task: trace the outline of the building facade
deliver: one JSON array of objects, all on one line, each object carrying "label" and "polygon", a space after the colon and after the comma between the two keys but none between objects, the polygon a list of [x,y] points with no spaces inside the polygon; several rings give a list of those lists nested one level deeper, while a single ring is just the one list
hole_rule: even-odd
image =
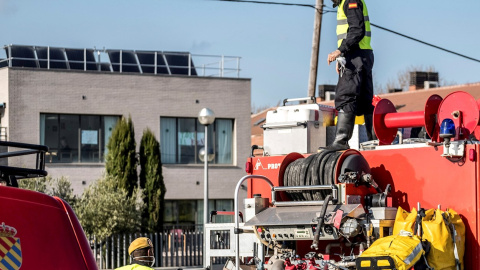
[{"label": "building facade", "polygon": [[[104,157],[107,151],[106,146],[116,121],[122,117],[131,117],[135,130],[135,137],[138,149],[143,130],[150,128],[161,145],[164,181],[167,189],[165,222],[175,224],[189,224],[202,223],[204,170],[203,162],[199,160],[198,154],[204,143],[204,127],[197,120],[198,113],[204,106],[214,111],[217,120],[209,127],[209,150],[216,154],[209,167],[209,194],[211,210],[233,210],[234,189],[238,180],[245,175],[244,163],[250,152],[250,116],[251,92],[250,79],[159,74],[123,73],[111,71],[97,71],[6,66],[0,69],[0,102],[5,104],[1,112],[2,140],[49,145],[50,151],[46,157],[46,169],[53,178],[67,176],[76,194],[81,194],[86,187],[101,177],[105,171]],[[33,166],[36,160],[26,156],[9,158],[9,166]],[[246,196],[246,192],[242,191],[241,196]]]}]

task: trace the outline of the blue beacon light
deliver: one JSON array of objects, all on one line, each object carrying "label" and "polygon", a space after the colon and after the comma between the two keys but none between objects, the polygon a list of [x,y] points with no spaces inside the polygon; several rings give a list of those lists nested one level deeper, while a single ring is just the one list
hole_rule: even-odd
[{"label": "blue beacon light", "polygon": [[455,136],[456,132],[455,131],[455,125],[452,119],[447,118],[443,120],[440,126],[440,134],[439,136],[444,139],[449,139]]}]

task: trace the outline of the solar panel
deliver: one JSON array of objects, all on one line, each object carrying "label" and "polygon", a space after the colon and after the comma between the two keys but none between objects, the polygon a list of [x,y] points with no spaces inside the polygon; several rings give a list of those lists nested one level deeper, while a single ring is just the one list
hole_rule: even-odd
[{"label": "solar panel", "polygon": [[[192,60],[190,53],[186,52],[167,52],[120,50],[106,50],[100,51],[92,49],[82,49],[58,48],[43,46],[34,46],[11,45],[3,47],[6,52],[7,60],[11,61],[12,66],[17,67],[64,69],[99,71],[157,74],[187,75],[198,76]],[[101,54],[108,54],[109,60],[100,61]],[[0,67],[8,66],[8,61],[0,59]],[[99,53],[98,62],[94,53]]]},{"label": "solar panel", "polygon": [[86,70],[98,70],[94,54],[94,51],[91,49],[68,49],[69,48],[65,49],[65,53],[66,52],[70,68],[71,69],[80,70],[84,70],[85,66],[85,56],[87,61],[86,66]]},{"label": "solar panel", "polygon": [[38,67],[33,46],[11,45],[6,47],[5,47],[7,58],[12,58],[11,63],[12,61],[12,66],[17,67],[31,67],[35,68]]},{"label": "solar panel", "polygon": [[[137,56],[141,66],[143,73],[150,73],[154,74],[155,72],[155,52],[137,51],[136,52]],[[157,52],[157,74],[169,74],[168,70],[166,66],[162,52]]]},{"label": "solar panel", "polygon": [[39,47],[35,47],[40,67],[43,68],[48,68],[48,59],[50,59],[50,68],[57,69],[68,69],[68,68],[65,56],[63,49],[57,48]]},{"label": "solar panel", "polygon": [[[122,72],[130,72],[139,73],[140,71],[139,67],[136,60],[135,55],[133,51],[108,50],[107,52],[110,58],[110,61],[112,65],[113,71],[120,72],[120,66]],[[121,60],[120,58],[121,55]]]},{"label": "solar panel", "polygon": [[111,73],[112,69],[111,71],[111,67],[110,63],[100,63],[100,67],[101,71],[110,71]]},{"label": "solar panel", "polygon": [[[189,64],[189,53],[183,52],[164,52],[167,62],[168,65],[172,74],[184,75],[188,75],[189,74],[188,70]],[[190,60],[190,65],[191,75],[196,77],[197,73],[194,67],[193,60]]]}]

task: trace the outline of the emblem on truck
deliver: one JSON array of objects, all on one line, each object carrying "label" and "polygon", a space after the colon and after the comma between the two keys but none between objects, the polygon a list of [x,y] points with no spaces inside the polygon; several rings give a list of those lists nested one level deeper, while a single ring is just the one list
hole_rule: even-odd
[{"label": "emblem on truck", "polygon": [[6,225],[2,222],[0,226],[0,269],[12,269],[16,270],[19,269],[22,263],[22,255],[21,250],[20,239],[15,237],[17,232],[15,228],[10,226]]}]

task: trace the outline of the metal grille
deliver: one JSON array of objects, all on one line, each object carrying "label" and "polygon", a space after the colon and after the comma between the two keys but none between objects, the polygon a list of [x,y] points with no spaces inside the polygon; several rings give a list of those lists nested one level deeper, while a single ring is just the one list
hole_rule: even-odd
[{"label": "metal grille", "polygon": [[129,264],[128,247],[132,241],[138,237],[147,237],[151,239],[153,243],[156,260],[154,267],[177,267],[202,266],[203,262],[203,232],[201,227],[191,228],[193,227],[175,227],[156,233],[147,233],[129,234],[113,235],[103,241],[99,241],[95,236],[90,236],[89,241],[99,269],[114,269]]}]

